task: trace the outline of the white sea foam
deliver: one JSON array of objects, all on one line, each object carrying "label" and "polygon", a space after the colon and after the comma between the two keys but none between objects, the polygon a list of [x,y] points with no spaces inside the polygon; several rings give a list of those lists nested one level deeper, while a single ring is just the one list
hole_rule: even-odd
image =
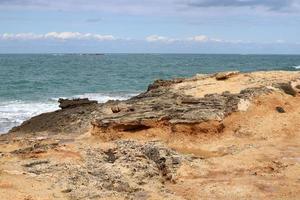
[{"label": "white sea foam", "polygon": [[77,95],[72,98],[89,98],[91,100],[95,100],[99,102],[99,103],[103,103],[109,100],[124,100],[128,99],[133,96],[138,94],[111,94],[95,93],[86,93],[82,95]]},{"label": "white sea foam", "polygon": [[298,66],[293,66],[293,68],[298,69],[300,69],[300,65]]},{"label": "white sea foam", "polygon": [[[13,127],[19,125],[24,121],[34,116],[38,115],[42,113],[49,112],[59,109],[57,101],[60,98],[52,98],[47,101],[43,102],[17,101],[0,102],[0,134],[9,131]],[[115,94],[93,93],[87,93],[82,95],[77,95],[68,98],[88,98],[91,100],[97,100],[100,104],[109,100],[124,100],[130,98],[136,94]]]},{"label": "white sea foam", "polygon": [[58,109],[58,104],[55,102],[35,102],[15,101],[10,101],[6,102],[0,102],[0,133],[4,133],[8,131],[11,128],[15,126],[19,125],[24,121],[34,116],[42,113],[47,112],[53,111]]}]

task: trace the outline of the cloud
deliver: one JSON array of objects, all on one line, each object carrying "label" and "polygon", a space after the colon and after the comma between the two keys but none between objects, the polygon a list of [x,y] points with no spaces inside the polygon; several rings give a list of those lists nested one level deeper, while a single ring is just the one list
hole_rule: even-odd
[{"label": "cloud", "polygon": [[37,40],[43,38],[43,35],[30,33],[19,33],[15,34],[5,33],[4,34],[0,34],[0,40]]},{"label": "cloud", "polygon": [[147,37],[144,39],[148,42],[162,42],[166,43],[181,42],[192,42],[196,43],[207,42],[230,42],[224,40],[215,38],[211,38],[205,35],[196,35],[191,37],[183,38],[172,38],[164,36],[155,35],[151,35]]},{"label": "cloud", "polygon": [[8,33],[0,34],[0,40],[63,40],[61,41],[68,40],[87,40],[106,41],[111,41],[119,39],[117,38],[112,35],[105,35],[88,33],[72,32],[50,32],[45,34],[26,33],[22,33],[12,34]]},{"label": "cloud", "polygon": [[99,0],[55,0],[50,1],[48,0],[0,0],[0,8],[21,9],[36,9],[49,10],[72,11],[99,11],[112,13],[133,14],[144,14],[159,13],[161,8],[163,8],[165,13],[168,10],[174,10],[177,4],[175,2],[178,0],[163,0],[165,1],[155,0],[103,0],[99,1]]},{"label": "cloud", "polygon": [[147,42],[164,42],[168,43],[176,41],[176,39],[173,39],[168,37],[156,35],[149,35],[151,36],[147,36],[146,39]]},{"label": "cloud", "polygon": [[[139,41],[138,37],[134,39],[125,37],[123,38],[118,38],[112,35],[107,35],[87,33],[75,32],[50,32],[45,34],[25,33],[6,33],[0,34],[0,40],[21,40],[25,41],[30,40],[57,40],[61,41],[74,40],[84,40],[105,41],[113,41],[117,40],[122,41]],[[196,43],[205,42],[229,42],[224,40],[220,39],[211,38],[205,35],[198,35],[190,37],[182,38],[174,38],[165,36],[155,35],[150,35],[141,41],[152,43],[158,42],[157,43],[192,42]]]},{"label": "cloud", "polygon": [[[118,41],[121,45],[121,43],[126,44],[133,44],[137,42],[148,43],[154,43],[166,45],[171,44],[187,44],[189,45],[196,44],[194,45],[207,43],[208,44],[239,44],[243,45],[248,44],[259,44],[252,41],[238,40],[239,39],[233,40],[228,40],[211,37],[205,35],[201,35],[201,34],[189,37],[175,38],[170,37],[166,36],[154,35],[149,35],[143,39],[123,37],[116,37],[112,35],[106,34],[108,35],[91,33],[71,32],[50,32],[45,34],[27,33],[6,33],[0,34],[0,42],[3,41],[40,41],[42,45],[44,41],[99,41],[97,42],[106,41]],[[262,43],[260,44],[286,44],[287,42],[283,40],[277,40],[272,42]]]},{"label": "cloud", "polygon": [[293,7],[295,3],[295,0],[189,0],[188,2],[187,0],[187,5],[194,7],[244,7],[264,7],[268,9],[268,10],[277,11],[288,8]]},{"label": "cloud", "polygon": [[[44,10],[75,11],[100,11],[104,13],[112,13],[136,15],[148,15],[156,16],[157,14],[167,16],[171,15],[176,16],[180,15],[182,16],[198,14],[199,15],[210,15],[211,13],[210,8],[217,10],[219,8],[234,8],[238,10],[242,8],[247,8],[247,14],[254,14],[248,11],[258,8],[266,8],[261,12],[268,11],[276,12],[289,11],[300,11],[300,5],[299,0],[163,0],[165,1],[157,0],[100,0],[56,0],[0,0],[0,9],[16,9],[20,10],[33,9]],[[201,9],[201,12],[192,12],[193,8]]]},{"label": "cloud", "polygon": [[209,40],[209,38],[205,35],[196,35],[198,36],[194,36],[186,39],[189,41],[202,42],[210,41]]}]

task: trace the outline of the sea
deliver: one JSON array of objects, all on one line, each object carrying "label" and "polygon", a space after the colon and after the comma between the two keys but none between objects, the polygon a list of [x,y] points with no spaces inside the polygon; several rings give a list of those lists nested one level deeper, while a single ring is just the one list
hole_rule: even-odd
[{"label": "sea", "polygon": [[127,99],[141,92],[146,90],[148,85],[157,79],[170,79],[176,77],[187,77],[202,73],[214,73],[220,71],[237,70],[245,72],[263,70],[284,70],[293,71],[300,70],[300,55],[219,55],[197,54],[0,54],[0,133],[5,133],[15,126],[20,125],[23,121],[41,113],[53,111],[59,109],[57,101],[60,98],[87,98],[101,102],[105,102],[112,99]]}]

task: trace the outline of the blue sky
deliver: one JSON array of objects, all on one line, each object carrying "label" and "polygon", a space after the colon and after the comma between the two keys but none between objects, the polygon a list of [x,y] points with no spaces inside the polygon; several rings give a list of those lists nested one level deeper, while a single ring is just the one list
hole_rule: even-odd
[{"label": "blue sky", "polygon": [[91,52],[134,53],[246,53],[269,54],[300,54],[300,0],[159,0],[51,0],[0,0],[0,53],[78,53]]}]

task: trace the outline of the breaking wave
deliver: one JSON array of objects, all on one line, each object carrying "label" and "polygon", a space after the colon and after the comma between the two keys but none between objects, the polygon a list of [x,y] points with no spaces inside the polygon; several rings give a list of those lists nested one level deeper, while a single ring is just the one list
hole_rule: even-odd
[{"label": "breaking wave", "polygon": [[[12,127],[20,125],[23,122],[34,116],[47,112],[51,112],[59,109],[57,100],[60,98],[51,98],[48,100],[43,102],[25,101],[15,100],[17,101],[10,101],[0,102],[0,134],[8,132]],[[87,93],[85,94],[73,96],[69,98],[88,98],[91,100],[96,100],[100,103],[103,103],[109,100],[125,100],[137,94],[115,94],[93,93]]]}]

